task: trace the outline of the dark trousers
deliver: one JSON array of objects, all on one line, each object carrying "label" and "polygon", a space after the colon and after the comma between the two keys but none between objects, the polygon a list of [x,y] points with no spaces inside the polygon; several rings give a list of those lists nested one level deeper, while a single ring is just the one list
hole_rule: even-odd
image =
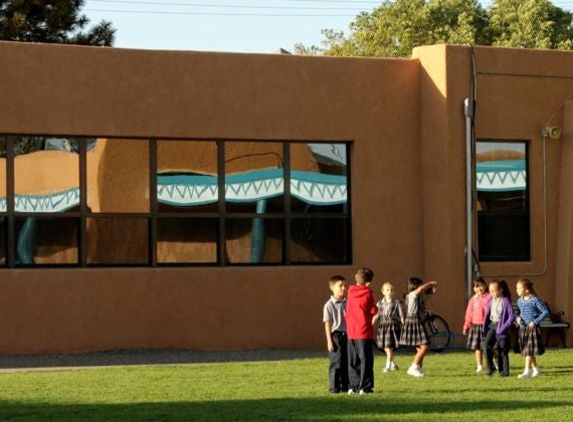
[{"label": "dark trousers", "polygon": [[501,338],[496,336],[496,328],[497,324],[492,323],[484,339],[484,352],[488,369],[488,374],[495,372],[494,361],[494,348],[497,344],[497,357],[498,369],[501,376],[509,376],[509,350],[510,348],[509,337]]},{"label": "dark trousers", "polygon": [[346,332],[336,331],[332,333],[332,338],[334,346],[334,351],[329,353],[329,391],[334,392],[347,391],[349,383],[348,374],[348,352],[347,337]]},{"label": "dark trousers", "polygon": [[373,340],[369,339],[348,339],[348,355],[349,363],[348,367],[349,377],[349,389],[358,390],[372,391],[374,387],[374,374],[373,367],[374,363],[373,350]]}]

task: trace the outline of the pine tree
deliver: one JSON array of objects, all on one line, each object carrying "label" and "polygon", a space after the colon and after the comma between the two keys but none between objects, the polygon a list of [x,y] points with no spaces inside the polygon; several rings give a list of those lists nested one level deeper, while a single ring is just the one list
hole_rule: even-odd
[{"label": "pine tree", "polygon": [[103,46],[112,46],[115,35],[115,30],[110,22],[102,21],[94,27],[85,30],[89,22],[88,18],[79,12],[84,5],[84,0],[0,0],[0,40],[29,42],[62,43]]}]

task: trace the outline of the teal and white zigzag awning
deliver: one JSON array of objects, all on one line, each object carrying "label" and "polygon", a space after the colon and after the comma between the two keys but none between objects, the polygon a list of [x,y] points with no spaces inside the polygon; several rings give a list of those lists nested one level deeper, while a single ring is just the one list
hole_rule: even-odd
[{"label": "teal and white zigzag awning", "polygon": [[[216,203],[218,199],[218,182],[216,176],[180,175],[158,175],[158,202],[175,206],[195,206]],[[229,202],[254,202],[260,200],[279,196],[284,193],[284,173],[282,169],[254,171],[226,176],[225,184],[225,200]],[[347,178],[343,176],[329,175],[311,172],[292,171],[290,187],[292,196],[312,205],[331,205],[347,203]],[[15,212],[36,212],[40,213],[61,212],[79,205],[80,195],[78,187],[49,195],[15,195]],[[0,198],[0,212],[6,212],[7,208],[6,198]]]},{"label": "teal and white zigzag awning", "polygon": [[[158,202],[175,206],[195,206],[216,203],[218,199],[218,182],[216,176],[182,175],[158,175]],[[302,171],[292,171],[290,185],[291,195],[300,200],[313,205],[328,205],[343,204],[347,202],[347,177]],[[225,200],[229,202],[251,202],[279,196],[284,193],[284,173],[282,169],[254,171],[226,176],[225,184]],[[525,160],[515,160],[511,161],[477,162],[477,191],[506,191],[525,190],[527,183]],[[61,212],[79,205],[80,193],[78,187],[49,195],[15,195],[15,212],[36,212],[40,213]],[[7,208],[6,198],[0,198],[0,212],[6,212]]]},{"label": "teal and white zigzag awning", "polygon": [[476,182],[478,191],[494,191],[498,192],[511,191],[521,191],[526,189],[527,183],[527,173],[525,160],[507,160],[503,161],[480,162],[476,164]]},{"label": "teal and white zigzag awning", "polygon": [[[50,195],[15,195],[14,200],[14,207],[16,212],[43,213],[58,212],[62,212],[79,205],[80,197],[80,193],[78,188],[72,188],[67,190]],[[5,197],[0,199],[0,212],[6,212],[7,208],[7,201]]]}]

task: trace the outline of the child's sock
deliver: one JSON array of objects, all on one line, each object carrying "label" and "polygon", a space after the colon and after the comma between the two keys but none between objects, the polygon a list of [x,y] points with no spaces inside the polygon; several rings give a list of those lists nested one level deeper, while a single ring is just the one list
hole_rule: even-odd
[{"label": "child's sock", "polygon": [[482,371],[483,369],[482,365],[477,365],[476,368],[476,373],[478,373]]}]

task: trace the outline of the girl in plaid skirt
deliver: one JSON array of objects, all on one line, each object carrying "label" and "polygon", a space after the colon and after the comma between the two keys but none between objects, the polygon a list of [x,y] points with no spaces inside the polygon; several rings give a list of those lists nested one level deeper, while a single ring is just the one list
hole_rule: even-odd
[{"label": "girl in plaid skirt", "polygon": [[470,299],[466,310],[463,328],[463,334],[467,336],[467,350],[475,350],[476,369],[476,373],[481,373],[483,366],[483,328],[487,304],[492,299],[487,291],[487,287],[484,278],[480,277],[473,282],[473,290],[474,294]]},{"label": "girl in plaid skirt", "polygon": [[377,303],[378,313],[373,318],[373,326],[379,320],[379,326],[376,338],[377,347],[386,353],[386,365],[383,372],[396,371],[398,368],[394,359],[394,351],[398,346],[401,324],[404,324],[404,317],[400,301],[394,298],[395,285],[391,282],[385,282],[381,289],[384,298]]},{"label": "girl in plaid skirt", "polygon": [[521,349],[521,353],[525,358],[525,368],[523,373],[517,376],[519,378],[528,378],[540,376],[540,371],[537,365],[536,356],[543,355],[545,351],[539,326],[541,322],[549,315],[549,311],[546,305],[536,294],[531,281],[525,278],[518,281],[516,287],[518,297],[517,304],[519,312],[518,322],[519,328],[519,340]]},{"label": "girl in plaid skirt", "polygon": [[406,302],[407,312],[400,339],[400,345],[411,346],[416,347],[416,354],[412,364],[408,369],[407,374],[415,377],[422,377],[425,375],[422,369],[424,357],[428,353],[429,349],[430,339],[423,326],[424,303],[424,294],[428,294],[435,293],[437,284],[436,280],[424,283],[421,279],[413,277],[408,280],[408,292],[406,295]]}]

